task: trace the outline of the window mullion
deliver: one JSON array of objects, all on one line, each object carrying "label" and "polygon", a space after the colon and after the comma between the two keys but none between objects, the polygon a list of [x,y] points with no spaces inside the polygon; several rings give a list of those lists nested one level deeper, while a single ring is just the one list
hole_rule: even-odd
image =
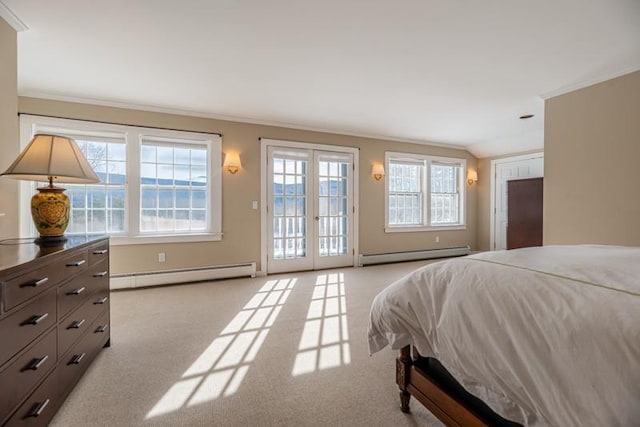
[{"label": "window mullion", "polygon": [[140,133],[134,130],[126,133],[126,137],[128,162],[127,167],[127,177],[125,181],[127,202],[126,206],[128,207],[126,214],[128,227],[128,234],[132,236],[138,236],[140,233],[140,220],[141,216],[140,205],[141,183],[140,174],[140,163],[141,137]]},{"label": "window mullion", "polygon": [[423,169],[423,182],[424,186],[423,193],[423,204],[424,208],[423,217],[423,224],[430,226],[431,224],[431,162],[425,159]]}]

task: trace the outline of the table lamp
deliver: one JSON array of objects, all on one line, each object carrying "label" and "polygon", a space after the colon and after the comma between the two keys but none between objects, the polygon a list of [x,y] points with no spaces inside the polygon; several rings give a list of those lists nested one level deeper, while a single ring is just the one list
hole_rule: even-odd
[{"label": "table lamp", "polygon": [[55,245],[66,240],[64,233],[69,222],[70,202],[64,188],[54,186],[53,182],[68,183],[98,183],[100,180],[73,139],[63,136],[47,134],[36,134],[23,151],[2,175],[15,179],[48,182],[48,186],[37,188],[38,192],[31,198],[31,211],[33,220],[39,235],[35,242],[42,245]]}]

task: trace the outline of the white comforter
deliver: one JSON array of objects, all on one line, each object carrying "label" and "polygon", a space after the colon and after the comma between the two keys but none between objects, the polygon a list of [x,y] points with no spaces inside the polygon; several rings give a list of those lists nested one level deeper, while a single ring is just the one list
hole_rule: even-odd
[{"label": "white comforter", "polygon": [[640,426],[640,248],[583,245],[579,246],[556,246],[484,253],[427,265],[392,284],[378,295],[372,305],[368,336],[370,353],[375,353],[389,344],[395,350],[412,343],[423,356],[435,357],[472,393],[481,398],[502,416],[526,425],[577,426]]}]

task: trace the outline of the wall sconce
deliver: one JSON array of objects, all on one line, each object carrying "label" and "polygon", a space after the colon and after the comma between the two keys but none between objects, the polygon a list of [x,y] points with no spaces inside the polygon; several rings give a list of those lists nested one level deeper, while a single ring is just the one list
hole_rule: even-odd
[{"label": "wall sconce", "polygon": [[467,177],[467,181],[469,185],[473,185],[474,183],[478,182],[478,175],[476,170],[469,170],[468,173]]},{"label": "wall sconce", "polygon": [[372,175],[375,180],[378,181],[383,178],[385,174],[384,167],[382,164],[378,163],[374,163],[372,169]]},{"label": "wall sconce", "polygon": [[38,187],[38,192],[31,198],[31,211],[34,223],[39,235],[35,242],[43,246],[55,246],[67,240],[64,234],[69,222],[70,206],[69,197],[63,193],[66,189],[54,186],[54,182],[59,183],[98,183],[100,180],[73,139],[63,136],[44,134],[36,134],[7,170],[1,174],[13,179],[48,182],[48,186]]},{"label": "wall sconce", "polygon": [[234,174],[238,172],[241,166],[241,163],[239,155],[236,151],[226,152],[223,167],[223,169],[232,174]]}]

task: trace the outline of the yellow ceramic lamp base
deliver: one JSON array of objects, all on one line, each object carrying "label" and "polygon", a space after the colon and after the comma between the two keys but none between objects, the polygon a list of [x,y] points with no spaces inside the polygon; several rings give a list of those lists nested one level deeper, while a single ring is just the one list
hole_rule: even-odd
[{"label": "yellow ceramic lamp base", "polygon": [[68,225],[70,209],[70,201],[67,195],[63,193],[66,189],[52,186],[37,188],[38,192],[31,198],[31,210],[34,223],[37,230],[40,235],[40,240],[53,241],[65,240],[64,233]]}]

